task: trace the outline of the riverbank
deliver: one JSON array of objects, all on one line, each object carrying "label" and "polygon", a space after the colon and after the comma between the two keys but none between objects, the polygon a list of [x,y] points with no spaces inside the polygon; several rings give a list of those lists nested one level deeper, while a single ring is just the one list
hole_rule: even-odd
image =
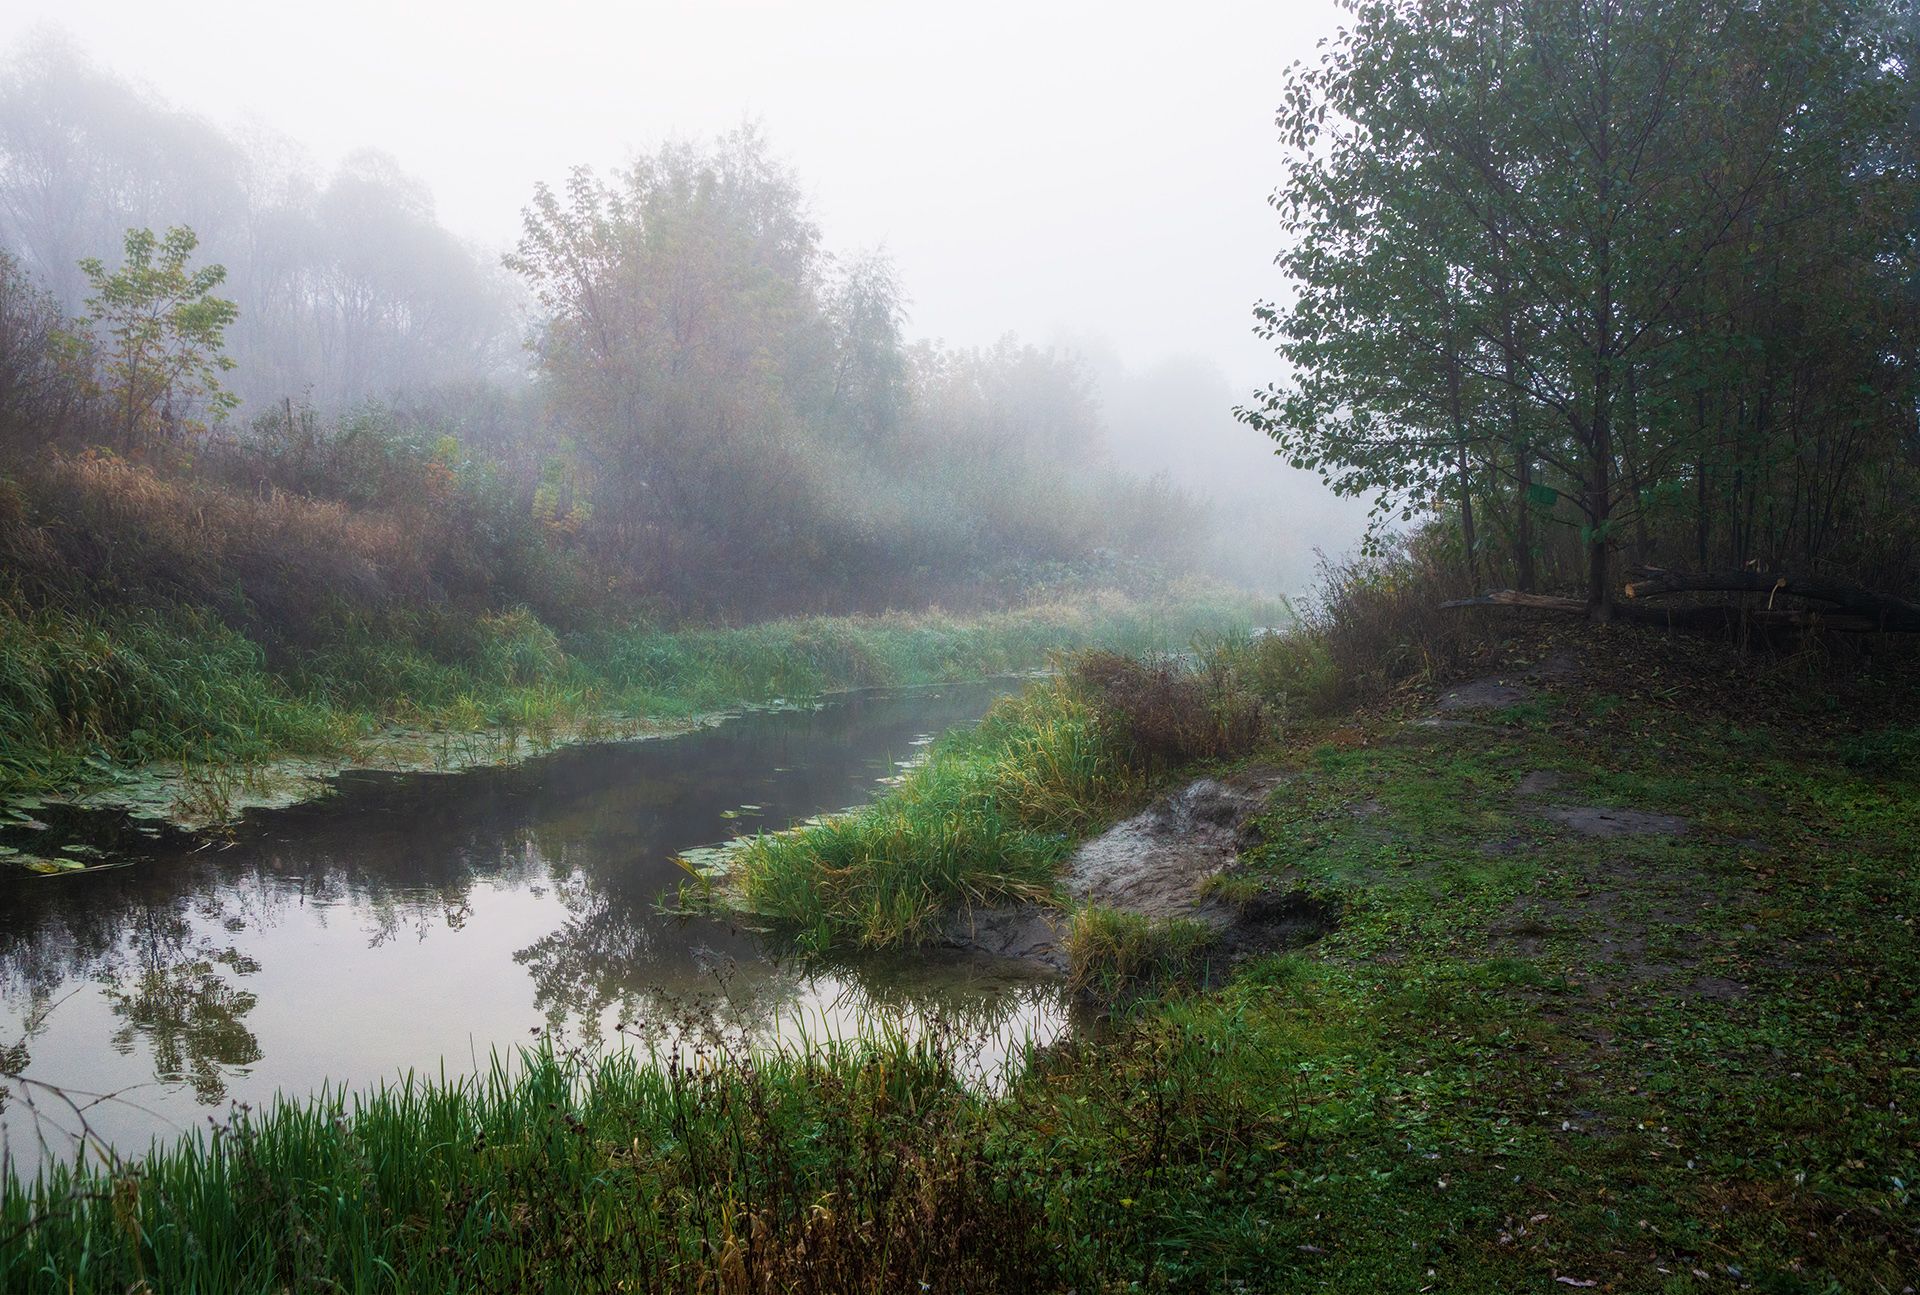
[{"label": "riverbank", "polygon": [[1149,601],[1106,592],[972,616],[933,612],[864,617],[811,617],[739,627],[673,629],[640,624],[561,634],[523,610],[483,618],[466,627],[460,650],[432,650],[397,627],[345,626],[313,649],[273,653],[212,617],[185,613],[0,612],[0,818],[27,819],[49,799],[120,808],[194,829],[215,824],[249,807],[283,805],[309,798],[345,769],[444,770],[513,761],[569,742],[673,733],[743,706],[797,703],[842,688],[923,684],[1038,669],[1055,653],[1100,645],[1129,651],[1164,650],[1270,621],[1278,608],[1198,588]]},{"label": "riverbank", "polygon": [[418,1085],[412,1092],[259,1114],[206,1151],[170,1151],[128,1172],[7,1189],[8,1289],[250,1287],[322,1275],[365,1289],[487,1283],[608,1290],[625,1278],[667,1289],[769,1290],[812,1280],[832,1289],[1084,1289],[1136,1282],[1147,1289],[1518,1290],[1895,1290],[1920,1261],[1920,1217],[1909,1189],[1920,1166],[1920,1032],[1914,1024],[1920,721],[1907,664],[1753,657],[1703,641],[1585,630],[1501,635],[1479,647],[1467,673],[1293,722],[1249,760],[1278,780],[1213,893],[1237,900],[1304,893],[1337,907],[1338,921],[1311,945],[1239,959],[1224,975],[1145,977],[1099,1037],[1053,1049],[994,1097],[957,1083],[933,1039],[753,1061],[709,1049],[700,1065],[638,1074],[549,1057],[516,1082]]}]

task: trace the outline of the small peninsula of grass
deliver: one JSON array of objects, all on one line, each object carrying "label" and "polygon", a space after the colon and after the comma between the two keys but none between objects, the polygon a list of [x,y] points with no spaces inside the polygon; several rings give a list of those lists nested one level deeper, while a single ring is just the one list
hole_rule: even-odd
[{"label": "small peninsula of grass", "polygon": [[1078,835],[1141,784],[1104,716],[1067,681],[1048,681],[998,703],[978,727],[948,735],[900,785],[872,805],[789,831],[758,836],[746,842],[729,861],[723,885],[742,906],[791,930],[804,946],[818,951],[837,946],[885,948],[926,942],[949,909],[1048,895],[1055,872]]}]

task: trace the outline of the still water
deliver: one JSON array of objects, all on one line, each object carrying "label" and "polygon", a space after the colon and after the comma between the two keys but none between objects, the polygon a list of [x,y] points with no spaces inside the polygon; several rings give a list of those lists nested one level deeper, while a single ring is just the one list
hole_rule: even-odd
[{"label": "still water", "polygon": [[128,865],[63,876],[16,875],[0,880],[0,1077],[0,1135],[16,1172],[71,1154],[78,1129],[125,1154],[226,1116],[229,1106],[418,1074],[463,1073],[545,1031],[567,1044],[620,1046],[617,1022],[697,1019],[756,1042],[842,1036],[881,1020],[915,1030],[936,1017],[960,1032],[962,1063],[983,1076],[1023,1041],[1046,1042],[1062,1029],[1065,1007],[1057,987],[1004,966],[947,954],[811,969],[784,955],[777,942],[715,918],[673,916],[660,908],[682,878],[676,853],[867,800],[939,731],[976,720],[1013,681],[986,681],[933,689],[874,691],[836,698],[818,710],[748,714],[684,737],[566,749],[516,768],[444,776],[348,774],[326,801],[246,817],[231,842],[155,844],[100,820],[78,823]]}]

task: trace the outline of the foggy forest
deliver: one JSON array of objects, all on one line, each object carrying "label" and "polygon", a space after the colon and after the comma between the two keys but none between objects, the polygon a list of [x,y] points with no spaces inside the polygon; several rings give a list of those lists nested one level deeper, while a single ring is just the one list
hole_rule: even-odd
[{"label": "foggy forest", "polygon": [[0,1289],[73,1291],[1911,1291],[1920,1266],[1920,654],[1920,9],[1909,0],[1319,0],[1298,6],[988,6],[944,15],[866,2],[343,8],[336,13],[30,0],[0,20]]}]

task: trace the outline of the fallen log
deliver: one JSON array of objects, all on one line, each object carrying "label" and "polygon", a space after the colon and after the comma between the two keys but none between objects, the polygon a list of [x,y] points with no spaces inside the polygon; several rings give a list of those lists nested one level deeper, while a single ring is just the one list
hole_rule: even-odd
[{"label": "fallen log", "polygon": [[[1698,629],[1735,629],[1746,626],[1863,632],[1904,628],[1852,613],[1794,609],[1750,609],[1724,605],[1665,607],[1616,602],[1610,610],[1616,620],[1675,628]],[[1526,593],[1510,590],[1495,590],[1474,598],[1453,600],[1440,604],[1443,610],[1497,607],[1528,609],[1585,616],[1590,608],[1583,599]]]},{"label": "fallen log", "polygon": [[1614,617],[1639,623],[1691,629],[1737,629],[1743,626],[1855,632],[1872,632],[1884,628],[1872,619],[1847,613],[1799,609],[1757,609],[1723,605],[1713,605],[1665,608],[1640,604],[1616,604],[1613,609]]},{"label": "fallen log", "polygon": [[[1624,590],[1627,599],[1641,599],[1683,593],[1716,592],[1766,594],[1769,600],[1765,612],[1770,615],[1783,611],[1773,605],[1780,597],[1791,597],[1832,604],[1840,614],[1827,615],[1820,623],[1828,627],[1867,631],[1920,632],[1920,604],[1881,594],[1836,578],[1743,571],[1682,572],[1657,568],[1639,568]],[[1762,612],[1752,611],[1748,617],[1759,618]]]}]

